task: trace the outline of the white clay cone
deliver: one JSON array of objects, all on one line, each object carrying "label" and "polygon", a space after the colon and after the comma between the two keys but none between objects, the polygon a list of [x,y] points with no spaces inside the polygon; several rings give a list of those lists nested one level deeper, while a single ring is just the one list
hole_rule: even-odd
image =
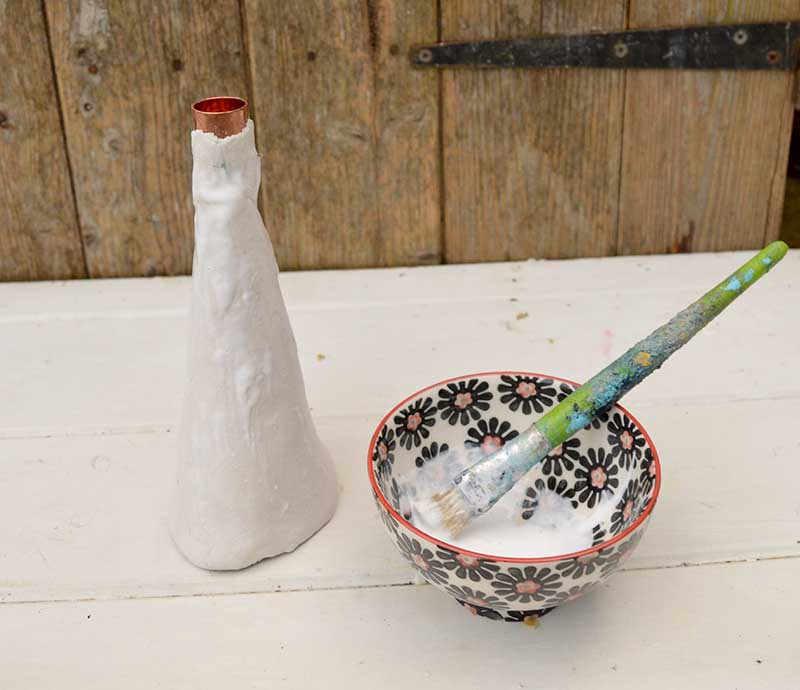
[{"label": "white clay cone", "polygon": [[221,139],[196,129],[192,134],[195,235],[187,383],[181,428],[178,475],[171,513],[171,529],[174,540],[186,557],[199,567],[214,570],[241,569],[262,559],[292,550],[320,529],[334,514],[338,490],[332,461],[319,439],[309,411],[295,343],[279,285],[274,253],[256,205],[261,163],[255,149],[252,121],[240,134]]}]

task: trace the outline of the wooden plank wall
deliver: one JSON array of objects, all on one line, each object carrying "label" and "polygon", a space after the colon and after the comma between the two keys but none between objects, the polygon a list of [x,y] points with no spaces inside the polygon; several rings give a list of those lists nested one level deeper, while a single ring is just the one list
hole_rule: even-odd
[{"label": "wooden plank wall", "polygon": [[246,25],[253,85],[258,146],[264,159],[263,206],[279,262],[283,268],[344,268],[441,262],[441,237],[439,211],[438,75],[408,68],[407,48],[411,43],[437,40],[436,5],[430,0],[321,0],[311,3],[245,0]]},{"label": "wooden plank wall", "polygon": [[[616,253],[622,119],[623,71],[570,70],[496,71],[450,70],[443,73],[442,121],[444,158],[444,183],[445,255],[448,262],[496,261],[532,257],[558,258],[607,255]],[[622,29],[625,19],[624,0],[499,0],[490,4],[482,0],[448,0],[442,4],[442,40],[516,37],[545,33]]]},{"label": "wooden plank wall", "polygon": [[46,25],[38,2],[0,2],[0,147],[0,280],[19,280],[66,278],[81,278],[86,276],[64,138],[49,52]]},{"label": "wooden plank wall", "polygon": [[[776,239],[779,232],[792,116],[795,75],[791,73],[709,73],[669,72],[656,76],[630,70],[626,76],[622,184],[620,200],[619,252],[629,254],[752,248],[768,240]],[[688,24],[795,19],[800,18],[800,0],[778,0],[756,3],[745,0],[673,0],[666,2],[631,0],[629,22],[631,28]]]},{"label": "wooden plank wall", "polygon": [[61,0],[45,2],[52,46],[88,272],[93,278],[135,275],[172,275],[190,272],[192,255],[191,155],[189,141],[191,102],[208,94],[220,92],[246,93],[245,74],[238,0],[210,0],[176,3],[169,0],[134,2],[127,0]]},{"label": "wooden plank wall", "polygon": [[415,42],[702,23],[800,18],[800,0],[752,3],[741,0],[675,1],[631,0],[321,0],[310,5],[271,0],[0,0],[0,280],[183,274],[191,270],[192,242],[190,103],[197,98],[218,93],[245,94],[251,102],[259,150],[263,157],[262,210],[283,269],[334,268],[749,248],[778,235],[795,84],[794,74],[588,71],[416,71],[408,68],[407,49]]}]

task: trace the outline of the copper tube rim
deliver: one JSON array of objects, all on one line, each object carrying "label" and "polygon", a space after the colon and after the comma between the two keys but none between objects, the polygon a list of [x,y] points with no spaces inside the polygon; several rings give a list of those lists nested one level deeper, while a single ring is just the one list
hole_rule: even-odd
[{"label": "copper tube rim", "polygon": [[223,96],[202,99],[195,102],[192,106],[192,110],[195,129],[215,134],[218,138],[224,138],[240,133],[246,126],[248,119],[248,105],[245,99],[237,97]]}]

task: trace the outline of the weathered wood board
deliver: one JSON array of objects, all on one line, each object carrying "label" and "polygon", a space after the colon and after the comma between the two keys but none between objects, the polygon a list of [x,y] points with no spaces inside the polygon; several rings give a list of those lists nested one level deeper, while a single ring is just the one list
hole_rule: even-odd
[{"label": "weathered wood board", "polygon": [[419,70],[409,66],[408,49],[413,44],[444,39],[494,38],[723,22],[800,19],[800,0],[748,4],[742,0],[662,3],[651,0],[501,0],[491,4],[476,0],[326,0],[306,6],[274,0],[227,0],[186,3],[91,0],[34,3],[6,0],[2,6],[0,66],[11,77],[0,84],[0,170],[6,183],[0,191],[0,280],[186,274],[192,267],[190,104],[196,98],[225,93],[249,97],[263,166],[261,208],[282,269],[344,268],[753,248],[778,236],[796,76],[788,73],[581,70]]},{"label": "weathered wood board", "polygon": [[[620,207],[619,253],[632,254],[754,248],[778,237],[793,107],[794,73],[642,71],[631,70],[626,75],[624,129]],[[765,3],[719,0],[660,2],[656,0],[631,0],[629,19],[630,28],[746,21],[771,21],[800,18],[800,2],[793,0]]]},{"label": "weathered wood board", "polygon": [[410,70],[406,48],[413,42],[436,40],[436,6],[428,0],[393,2],[385,0],[303,3],[245,0],[248,41],[259,147],[264,161],[262,188],[263,212],[282,268],[331,268],[437,263],[441,260],[437,126],[437,75]]},{"label": "weathered wood board", "polygon": [[[553,258],[606,255],[616,253],[620,153],[622,132],[623,72],[610,70],[488,70],[454,69],[443,71],[442,119],[444,188],[445,257],[448,262],[492,261],[532,257]],[[624,25],[624,1],[552,2],[456,0],[442,3],[442,39],[449,40],[528,36],[537,34],[621,29]]]},{"label": "weathered wood board", "polygon": [[25,280],[75,278],[86,276],[61,122],[44,18],[40,4],[23,0],[0,2],[0,193],[0,280]]},{"label": "weathered wood board", "polygon": [[45,3],[51,29],[51,39],[88,269],[90,277],[107,277],[187,273],[191,271],[193,220],[191,193],[191,103],[198,98],[227,92],[245,94],[246,88],[238,0],[176,3],[162,0],[147,3],[118,0],[71,0]]}]

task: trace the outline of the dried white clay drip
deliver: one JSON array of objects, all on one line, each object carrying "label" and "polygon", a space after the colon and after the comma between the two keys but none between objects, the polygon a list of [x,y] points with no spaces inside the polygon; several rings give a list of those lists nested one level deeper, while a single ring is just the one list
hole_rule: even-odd
[{"label": "dried white clay drip", "polygon": [[256,205],[261,163],[255,149],[252,121],[241,133],[223,139],[197,130],[192,133],[195,235],[187,383],[181,429],[178,479],[171,512],[171,528],[174,540],[188,559],[200,567],[216,570],[241,569],[262,559],[292,550],[322,527],[333,516],[338,492],[333,465],[315,430],[309,411],[295,343],[278,282],[278,271],[271,244]]}]

